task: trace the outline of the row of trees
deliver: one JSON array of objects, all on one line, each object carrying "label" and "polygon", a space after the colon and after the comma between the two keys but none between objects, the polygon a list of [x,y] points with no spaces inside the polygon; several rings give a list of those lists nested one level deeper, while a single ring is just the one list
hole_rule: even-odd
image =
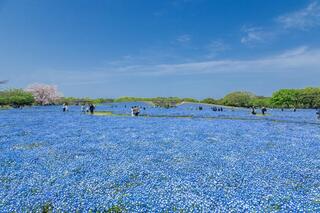
[{"label": "row of trees", "polygon": [[171,97],[165,97],[147,98],[128,97],[123,97],[113,100],[113,102],[136,102],[140,101],[145,102],[150,102],[154,104],[156,106],[163,107],[167,107],[167,108],[175,106],[183,102],[191,102],[198,103],[199,101],[195,99],[191,98],[187,98]]},{"label": "row of trees", "polygon": [[206,103],[223,105],[227,106],[242,107],[249,107],[253,106],[262,107],[274,107],[271,103],[271,99],[270,97],[258,96],[250,92],[246,92],[238,91],[237,92],[233,92],[226,95],[224,98],[216,100],[208,98],[203,100],[202,102]]},{"label": "row of trees", "polygon": [[[15,107],[35,104],[42,105],[54,104],[55,103],[59,100],[62,95],[58,90],[56,86],[55,85],[37,84],[31,84],[33,85],[29,85],[25,90],[19,89],[10,89],[2,91],[0,91],[0,106],[11,106]],[[6,81],[0,81],[0,85],[6,83]]]},{"label": "row of trees", "polygon": [[302,89],[281,89],[273,93],[271,97],[258,96],[252,93],[248,92],[243,92],[239,91],[228,94],[222,99],[216,100],[209,98],[202,100],[203,103],[216,104],[239,107],[252,107],[250,106],[277,108],[320,108],[320,88],[315,88],[309,87]]},{"label": "row of trees", "polygon": [[[115,102],[132,102],[141,101],[152,102],[155,106],[168,107],[174,106],[183,102],[203,103],[239,107],[249,107],[253,106],[262,107],[294,108],[320,108],[320,88],[316,88],[310,87],[302,89],[282,89],[273,93],[271,97],[258,96],[250,92],[239,91],[230,93],[221,99],[206,98],[202,100],[198,100],[191,98],[165,97],[147,98],[127,97],[123,97],[116,99],[111,99],[99,98],[97,99],[85,98],[63,97],[61,93],[58,90],[57,86],[42,84],[33,84],[24,89],[15,89],[0,91],[0,106],[9,105],[13,106],[30,105],[35,104],[40,105],[59,104],[66,103],[70,105],[76,105],[92,103],[97,104]],[[0,81],[0,85],[6,83],[6,81]]]},{"label": "row of trees", "polygon": [[[22,90],[23,89],[12,89],[0,91],[0,106],[11,106],[16,107],[30,105],[52,105],[57,104],[59,105],[65,103],[70,105],[91,104],[99,104],[113,101],[113,99],[108,99],[100,98],[96,99],[86,98],[64,97],[55,85],[40,84],[36,83],[36,84],[29,85],[26,89]],[[8,81],[0,81],[0,84],[4,84]]]},{"label": "row of trees", "polygon": [[252,93],[248,92],[242,92],[234,92],[227,94],[224,98],[220,99],[207,98],[202,100],[199,100],[192,98],[166,97],[147,98],[129,97],[122,97],[114,100],[114,102],[135,102],[139,101],[152,102],[155,106],[169,107],[177,105],[183,102],[202,103],[211,104],[240,107],[250,107],[254,105],[259,107],[266,106],[271,106],[270,97],[257,96]]},{"label": "row of trees", "polygon": [[34,98],[32,94],[23,90],[19,89],[12,89],[10,90],[0,91],[0,106],[12,106],[16,107],[17,106],[32,105],[34,102]]},{"label": "row of trees", "polygon": [[278,91],[273,94],[271,100],[273,105],[283,107],[307,108],[320,108],[320,88],[316,88],[308,87],[309,88],[299,89],[283,89]]},{"label": "row of trees", "polygon": [[63,104],[64,103],[70,105],[77,105],[90,104],[94,104],[96,105],[104,103],[108,103],[113,102],[113,99],[104,98],[100,98],[94,99],[87,97],[83,98],[69,97],[62,97],[55,103],[59,104]]}]

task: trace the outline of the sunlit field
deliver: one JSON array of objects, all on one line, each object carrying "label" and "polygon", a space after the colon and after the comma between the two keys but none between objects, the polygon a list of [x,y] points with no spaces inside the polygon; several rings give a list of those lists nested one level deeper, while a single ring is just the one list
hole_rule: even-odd
[{"label": "sunlit field", "polygon": [[[320,211],[320,122],[316,119],[315,110],[303,110],[291,111],[269,110],[265,116],[249,114],[251,110],[224,108],[223,112],[214,112],[206,104],[200,112],[197,105],[188,104],[169,109],[157,108],[141,103],[119,103],[111,105],[98,106],[96,111],[108,111],[105,116],[90,115],[82,114],[78,106],[69,107],[69,112],[63,113],[60,107],[53,106],[6,110],[0,110],[0,212],[50,211],[85,212],[91,211],[128,212],[187,212],[272,211],[296,211],[315,212]],[[130,105],[142,105],[142,116],[130,117]]]}]

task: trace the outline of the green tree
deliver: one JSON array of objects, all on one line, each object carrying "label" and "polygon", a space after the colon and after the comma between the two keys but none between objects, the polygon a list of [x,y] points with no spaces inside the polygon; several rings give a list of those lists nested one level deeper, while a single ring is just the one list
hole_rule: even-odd
[{"label": "green tree", "polygon": [[282,89],[273,93],[271,100],[271,103],[279,107],[299,107],[299,98],[300,94],[299,90],[293,89]]},{"label": "green tree", "polygon": [[31,105],[34,103],[34,99],[32,94],[28,92],[26,92],[20,89],[10,89],[12,90],[7,90],[0,92],[0,105],[22,106],[27,105]]},{"label": "green tree", "polygon": [[271,107],[271,98],[269,97],[259,96],[257,96],[251,99],[251,104],[252,106],[261,107]]},{"label": "green tree", "polygon": [[215,99],[211,98],[206,98],[202,100],[201,103],[212,104],[217,104],[217,101]]},{"label": "green tree", "polygon": [[229,106],[242,107],[247,107],[251,106],[251,102],[255,97],[256,96],[252,93],[248,92],[236,91],[238,92],[233,92],[226,95],[222,100],[222,104]]},{"label": "green tree", "polygon": [[309,87],[304,89],[303,89],[299,91],[299,101],[302,106],[306,108],[313,108],[317,107],[318,104],[317,104],[320,98],[320,88],[315,88]]},{"label": "green tree", "polygon": [[185,102],[190,102],[195,103],[200,102],[196,99],[192,98],[183,98],[181,99]]}]

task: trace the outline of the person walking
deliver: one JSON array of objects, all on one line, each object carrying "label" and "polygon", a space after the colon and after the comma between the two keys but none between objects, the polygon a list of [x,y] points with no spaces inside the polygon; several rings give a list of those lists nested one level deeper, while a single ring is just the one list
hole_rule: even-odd
[{"label": "person walking", "polygon": [[134,116],[138,116],[140,112],[140,108],[137,106],[135,106],[131,108],[131,115]]},{"label": "person walking", "polygon": [[83,104],[81,107],[81,112],[84,113],[86,112],[85,107]]},{"label": "person walking", "polygon": [[90,114],[94,114],[95,106],[92,104],[90,104],[89,108]]},{"label": "person walking", "polygon": [[63,108],[63,112],[64,112],[68,111],[68,107],[67,103],[64,103],[63,106],[62,110]]},{"label": "person walking", "polygon": [[251,113],[252,115],[256,115],[255,107],[253,105],[251,108]]},{"label": "person walking", "polygon": [[264,107],[262,107],[261,111],[263,116],[264,114],[265,116],[265,112],[268,110]]}]

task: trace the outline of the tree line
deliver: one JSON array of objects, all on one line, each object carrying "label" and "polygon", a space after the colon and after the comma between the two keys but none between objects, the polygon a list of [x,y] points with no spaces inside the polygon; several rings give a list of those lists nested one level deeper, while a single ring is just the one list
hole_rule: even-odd
[{"label": "tree line", "polygon": [[215,100],[211,98],[208,98],[201,101],[202,103],[217,104],[229,106],[240,107],[250,107],[254,106],[258,107],[279,108],[320,108],[320,88],[309,87],[301,89],[281,89],[273,93],[271,97],[258,96],[250,92],[245,92],[239,91],[230,93],[221,99]]},{"label": "tree line", "polygon": [[[16,107],[30,105],[52,105],[54,104],[59,105],[64,103],[70,105],[97,104],[117,102],[148,102],[161,107],[170,107],[175,106],[183,102],[202,103],[238,107],[250,107],[254,106],[257,107],[280,108],[320,108],[320,88],[310,87],[302,89],[281,89],[273,93],[271,97],[258,96],[250,92],[240,91],[233,92],[228,94],[221,99],[207,98],[200,100],[192,98],[166,97],[145,98],[137,97],[121,97],[116,99],[106,98],[99,98],[95,99],[89,98],[63,97],[62,93],[59,92],[57,87],[53,85],[39,84],[33,84],[24,89],[9,89],[0,91],[0,106],[9,106]],[[0,84],[4,84],[6,81],[0,81]]]}]

